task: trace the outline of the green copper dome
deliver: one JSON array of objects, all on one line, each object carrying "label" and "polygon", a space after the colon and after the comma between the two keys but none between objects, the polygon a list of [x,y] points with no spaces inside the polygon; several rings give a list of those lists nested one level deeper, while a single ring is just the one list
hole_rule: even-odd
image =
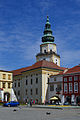
[{"label": "green copper dome", "polygon": [[45,25],[44,34],[42,38],[42,42],[54,42],[54,38],[52,34],[51,26],[49,22],[49,17],[47,15],[47,20]]}]

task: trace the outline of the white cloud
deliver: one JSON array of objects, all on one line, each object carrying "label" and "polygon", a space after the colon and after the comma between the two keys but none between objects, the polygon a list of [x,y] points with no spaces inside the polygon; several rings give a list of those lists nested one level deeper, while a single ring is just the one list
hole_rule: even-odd
[{"label": "white cloud", "polygon": [[50,1],[52,0],[41,0],[39,3],[40,9],[41,7],[41,11],[42,13],[46,12],[48,15],[49,9],[50,9],[56,5],[56,0],[52,1],[54,0]]},{"label": "white cloud", "polygon": [[[80,50],[75,50],[77,51],[73,50],[66,50],[68,51],[64,51],[62,52],[62,56],[61,60],[64,61],[64,64],[63,63],[62,61],[63,66],[64,65],[67,67],[68,65],[68,67],[73,66],[77,65],[75,64],[80,64]],[[77,61],[77,62],[76,63],[76,61]]]},{"label": "white cloud", "polygon": [[80,32],[79,34],[80,30],[80,23],[74,22],[76,23],[71,24],[71,23],[70,21],[66,21],[66,23],[65,23],[66,25],[64,25],[61,27],[62,26],[58,27],[57,31],[56,29],[56,33],[55,37],[56,35],[56,39],[55,41],[57,45],[58,51],[59,55],[60,53],[61,59],[61,65],[65,67],[71,67],[77,65],[75,64],[79,64],[80,58]]}]

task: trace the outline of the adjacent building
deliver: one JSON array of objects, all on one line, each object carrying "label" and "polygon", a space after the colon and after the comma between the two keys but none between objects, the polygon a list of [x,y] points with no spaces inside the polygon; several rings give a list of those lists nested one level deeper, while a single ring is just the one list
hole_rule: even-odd
[{"label": "adjacent building", "polygon": [[64,103],[66,101],[70,103],[74,102],[75,103],[77,104],[80,103],[80,65],[78,65],[68,70],[63,76],[63,91]]},{"label": "adjacent building", "polygon": [[48,86],[48,102],[50,103],[52,98],[54,97],[58,98],[56,99],[61,102],[62,100],[63,86],[63,72],[58,73],[60,74],[55,75],[51,75],[49,79]]},{"label": "adjacent building", "polygon": [[7,101],[11,100],[11,96],[12,82],[12,73],[8,71],[6,71],[0,70],[0,101]]},{"label": "adjacent building", "polygon": [[63,76],[68,70],[68,68],[64,68],[64,71],[61,72],[55,75],[51,75],[49,78],[48,87],[48,102],[50,103],[52,99],[54,102],[53,98],[54,98],[58,99],[56,100],[62,103],[62,105],[64,101],[63,100]]}]

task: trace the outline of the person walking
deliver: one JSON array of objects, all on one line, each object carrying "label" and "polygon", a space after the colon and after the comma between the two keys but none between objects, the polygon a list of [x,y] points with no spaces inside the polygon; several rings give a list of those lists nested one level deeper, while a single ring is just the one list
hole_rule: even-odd
[{"label": "person walking", "polygon": [[30,100],[30,107],[32,107],[32,102]]}]

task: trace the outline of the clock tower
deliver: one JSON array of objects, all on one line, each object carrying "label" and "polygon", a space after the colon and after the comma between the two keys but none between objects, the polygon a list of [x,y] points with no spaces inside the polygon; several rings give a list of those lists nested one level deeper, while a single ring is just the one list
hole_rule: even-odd
[{"label": "clock tower", "polygon": [[36,60],[37,62],[43,60],[49,61],[54,63],[58,65],[59,67],[60,65],[60,57],[57,53],[56,44],[54,42],[54,38],[52,34],[51,26],[49,21],[49,17],[47,15],[47,20],[45,25],[44,34],[42,38],[42,44],[40,46],[40,54],[39,52],[36,56]]}]

